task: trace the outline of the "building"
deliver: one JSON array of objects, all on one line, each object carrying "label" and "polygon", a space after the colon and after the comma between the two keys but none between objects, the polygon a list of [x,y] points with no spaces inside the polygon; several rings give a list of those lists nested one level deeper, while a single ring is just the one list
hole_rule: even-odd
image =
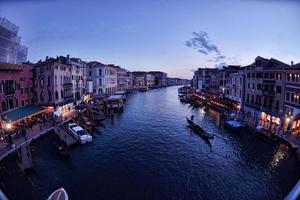
[{"label": "building", "polygon": [[36,103],[40,105],[48,106],[50,108],[59,109],[63,112],[70,110],[73,106],[75,101],[73,93],[72,72],[72,65],[70,65],[68,60],[68,56],[66,57],[61,56],[56,58],[50,58],[46,57],[45,61],[39,61],[34,67],[34,98]]},{"label": "building", "polygon": [[112,94],[117,91],[117,85],[118,87],[117,80],[117,68],[113,65],[106,65],[96,61],[92,61],[94,62],[90,62],[87,64],[89,73],[88,74],[88,80],[92,81],[93,85],[93,92],[96,94]]},{"label": "building", "polygon": [[244,97],[245,91],[244,86],[245,88],[245,81],[244,72],[245,71],[241,70],[235,73],[231,73],[229,76],[229,81],[227,81],[226,86],[227,90],[227,94],[224,96],[232,100],[237,102],[238,109],[243,109],[244,107]]},{"label": "building", "polygon": [[153,74],[147,73],[145,75],[145,85],[150,88],[152,88],[155,84],[155,76]]},{"label": "building", "polygon": [[293,62],[290,67],[286,68],[286,72],[285,79],[286,82],[285,87],[285,101],[284,105],[285,115],[285,131],[289,131],[294,135],[300,135],[300,63],[293,65]]},{"label": "building", "polygon": [[196,70],[193,75],[192,82],[191,80],[192,84],[192,87],[197,88],[198,88],[198,70]]},{"label": "building", "polygon": [[26,63],[21,65],[6,63],[0,63],[0,78],[1,76],[0,85],[0,101],[1,105],[0,110],[0,114],[14,110],[14,109],[29,105],[33,103],[33,88],[32,77],[33,79],[32,68],[33,68],[32,64]]},{"label": "building", "polygon": [[78,100],[82,98],[85,94],[87,90],[86,81],[86,63],[84,62],[79,58],[70,58],[69,54],[68,56],[67,54],[66,63],[71,66],[71,78],[73,87],[72,90],[73,98]]},{"label": "building", "polygon": [[272,58],[270,59],[266,59],[261,57],[257,57],[252,65],[246,66],[244,71],[245,75],[245,109],[246,115],[253,125],[260,125],[270,130],[275,133],[282,127],[283,121],[284,112],[285,86],[285,68],[290,66]]},{"label": "building", "polygon": [[120,91],[128,90],[129,88],[129,83],[128,85],[129,80],[127,79],[129,79],[128,75],[127,70],[118,66],[116,66],[117,74],[117,90]]},{"label": "building", "polygon": [[158,71],[152,71],[148,72],[148,73],[153,75],[155,78],[155,82],[154,87],[166,87],[167,85],[167,73],[162,72]]},{"label": "building", "polygon": [[22,62],[26,62],[27,60],[27,54],[28,48],[20,44],[21,38],[18,34],[18,29],[20,28],[6,19],[1,17],[0,18],[0,62],[7,63],[18,64],[22,64]]},{"label": "building", "polygon": [[132,74],[133,89],[138,89],[146,87],[146,82],[145,78],[147,73],[142,71],[135,71],[130,73]]},{"label": "building", "polygon": [[219,93],[224,95],[229,94],[229,91],[227,91],[231,88],[227,88],[228,84],[226,84],[230,82],[230,74],[238,72],[240,70],[240,66],[232,65],[227,65],[229,66],[224,66],[223,69],[220,69],[217,76],[217,79],[219,83],[218,93],[219,91]]}]

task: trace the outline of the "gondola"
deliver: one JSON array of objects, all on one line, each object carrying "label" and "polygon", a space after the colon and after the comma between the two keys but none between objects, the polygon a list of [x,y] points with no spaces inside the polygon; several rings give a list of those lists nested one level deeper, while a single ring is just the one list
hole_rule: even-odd
[{"label": "gondola", "polygon": [[188,125],[192,130],[200,136],[207,139],[213,139],[214,136],[209,134],[203,130],[200,126],[196,124],[191,120],[187,118],[186,118]]}]

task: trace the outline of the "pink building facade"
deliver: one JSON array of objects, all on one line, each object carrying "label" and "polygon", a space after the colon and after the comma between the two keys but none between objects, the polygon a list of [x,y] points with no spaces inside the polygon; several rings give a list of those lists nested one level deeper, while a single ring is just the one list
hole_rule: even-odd
[{"label": "pink building facade", "polygon": [[11,111],[17,108],[32,104],[33,102],[33,81],[32,83],[33,75],[32,70],[33,66],[28,63],[24,63],[21,65],[5,63],[0,63],[0,114]]}]

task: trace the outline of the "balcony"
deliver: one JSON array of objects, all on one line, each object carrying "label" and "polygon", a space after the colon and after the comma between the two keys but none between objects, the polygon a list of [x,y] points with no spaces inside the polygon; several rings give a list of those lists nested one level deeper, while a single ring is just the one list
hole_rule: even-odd
[{"label": "balcony", "polygon": [[275,95],[275,91],[265,90],[264,89],[262,93],[264,94],[262,95],[269,96],[274,96]]}]

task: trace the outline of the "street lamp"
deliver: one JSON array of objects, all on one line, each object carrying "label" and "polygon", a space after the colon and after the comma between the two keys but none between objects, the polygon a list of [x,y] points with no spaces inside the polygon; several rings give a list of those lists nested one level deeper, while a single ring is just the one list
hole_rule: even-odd
[{"label": "street lamp", "polygon": [[7,123],[6,126],[7,131],[8,130],[11,129],[12,126],[11,123]]}]

